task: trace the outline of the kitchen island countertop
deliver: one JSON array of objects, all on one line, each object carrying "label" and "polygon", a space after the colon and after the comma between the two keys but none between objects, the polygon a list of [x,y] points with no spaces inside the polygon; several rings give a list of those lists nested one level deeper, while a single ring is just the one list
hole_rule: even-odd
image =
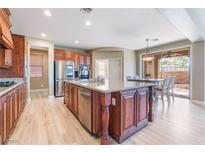
[{"label": "kitchen island countertop", "polygon": [[151,82],[147,83],[149,82],[135,81],[137,82],[127,81],[120,81],[116,80],[101,82],[88,81],[74,80],[65,80],[65,82],[75,85],[79,86],[92,90],[104,93],[115,92],[117,91],[130,90],[138,88],[141,88],[150,86],[154,86],[155,84]]}]

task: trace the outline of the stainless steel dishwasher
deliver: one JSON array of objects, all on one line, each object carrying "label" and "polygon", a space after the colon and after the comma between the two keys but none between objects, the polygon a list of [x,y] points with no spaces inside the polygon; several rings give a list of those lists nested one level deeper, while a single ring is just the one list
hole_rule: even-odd
[{"label": "stainless steel dishwasher", "polygon": [[78,95],[78,116],[79,120],[83,126],[91,132],[91,91],[86,89],[80,88]]}]

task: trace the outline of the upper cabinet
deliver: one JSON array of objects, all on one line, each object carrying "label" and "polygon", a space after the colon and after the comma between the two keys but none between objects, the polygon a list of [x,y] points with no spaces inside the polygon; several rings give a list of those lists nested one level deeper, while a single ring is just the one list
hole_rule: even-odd
[{"label": "upper cabinet", "polygon": [[11,24],[9,18],[11,14],[10,13],[9,9],[0,9],[0,44],[6,48],[7,49],[14,49],[14,45],[12,40],[11,31],[10,33]]},{"label": "upper cabinet", "polygon": [[[9,67],[9,69],[2,69],[0,74],[0,78],[23,78],[25,75],[25,55],[28,49],[27,46],[27,42],[25,38],[25,36],[21,35],[12,34],[12,36],[13,42],[15,46],[14,50],[12,50],[12,54],[10,49],[10,51],[5,50],[5,62],[6,66],[9,66]],[[12,67],[10,67],[11,66],[12,64]],[[0,58],[1,60],[1,56]]]},{"label": "upper cabinet", "polygon": [[10,13],[9,9],[0,9],[0,68],[11,68],[9,67],[13,65],[13,52],[14,46],[10,30],[11,26],[11,24],[9,18],[11,14]]},{"label": "upper cabinet", "polygon": [[91,65],[91,55],[86,53],[81,53],[69,50],[70,51],[66,51],[61,49],[55,49],[55,60],[67,60],[67,61],[69,60],[74,61],[75,69],[78,69],[81,63],[82,64]]}]

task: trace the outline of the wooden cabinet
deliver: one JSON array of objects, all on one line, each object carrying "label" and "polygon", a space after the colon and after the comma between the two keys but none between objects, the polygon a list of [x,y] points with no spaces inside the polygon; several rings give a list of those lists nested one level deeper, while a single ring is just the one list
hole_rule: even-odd
[{"label": "wooden cabinet", "polygon": [[23,110],[26,103],[26,96],[25,85],[23,84],[19,86],[3,96],[0,97],[0,143],[2,144],[6,143],[10,136],[15,126],[20,115]]},{"label": "wooden cabinet", "polygon": [[65,91],[64,102],[69,109],[77,116],[78,114],[78,89],[77,87],[67,83],[64,83],[65,86],[64,87]]},{"label": "wooden cabinet", "polygon": [[11,26],[11,24],[9,18],[11,14],[9,10],[9,9],[2,8],[1,10],[0,8],[0,44],[4,46],[7,49],[13,49],[14,47],[12,39],[10,30]]},{"label": "wooden cabinet", "polygon": [[12,66],[13,62],[13,57],[12,50],[8,49],[6,49],[5,52],[5,65],[8,66]]},{"label": "wooden cabinet", "polygon": [[55,58],[54,56],[55,60],[65,60],[66,56],[65,52],[64,51],[59,49],[55,49]]},{"label": "wooden cabinet", "polygon": [[73,93],[74,97],[73,95],[73,111],[76,116],[78,115],[78,88],[74,86]]},{"label": "wooden cabinet", "polygon": [[120,143],[135,133],[139,130],[147,125],[148,117],[149,88],[140,88],[136,90],[131,90],[119,92],[113,92],[111,96],[113,101],[111,106],[110,107],[110,113],[109,130],[111,135],[114,139]]},{"label": "wooden cabinet", "polygon": [[10,116],[9,111],[9,97],[7,94],[6,96],[0,97],[0,101],[2,105],[2,115],[1,113],[2,119],[1,117],[2,121],[1,131],[2,137],[2,144],[5,143],[6,140],[9,136],[9,120]]},{"label": "wooden cabinet", "polygon": [[3,144],[3,99],[0,98],[0,145]]},{"label": "wooden cabinet", "polygon": [[121,108],[122,113],[121,117],[122,117],[121,129],[122,127],[121,132],[123,134],[127,134],[126,132],[132,131],[132,129],[136,129],[132,127],[136,127],[135,124],[135,117],[136,119],[135,112],[135,91],[125,91],[127,92],[122,92],[122,101]]},{"label": "wooden cabinet", "polygon": [[[25,54],[27,50],[27,43],[25,39],[25,36],[13,34],[12,37],[15,47],[12,51],[12,55],[11,52],[10,54],[11,50],[6,51],[7,55],[5,58],[7,65],[10,66],[12,65],[13,66],[8,68],[10,69],[2,69],[0,74],[0,78],[10,78],[14,77],[18,78],[22,78],[24,77],[25,59]],[[11,58],[8,58],[9,57]]]},{"label": "wooden cabinet", "polygon": [[136,102],[138,102],[136,108],[136,114],[137,112],[136,118],[137,116],[136,122],[137,126],[141,126],[145,124],[143,123],[146,123],[148,119],[148,111],[149,95],[149,90],[148,88],[144,88],[142,89],[138,89],[136,92]]},{"label": "wooden cabinet", "polygon": [[55,49],[55,60],[69,60],[74,61],[74,65],[75,69],[77,69],[78,71],[80,64],[84,64],[91,65],[91,56],[90,54],[75,52],[76,51],[72,51],[68,50],[70,51],[59,49]]},{"label": "wooden cabinet", "polygon": [[72,60],[72,52],[66,51],[65,56],[66,60]]}]

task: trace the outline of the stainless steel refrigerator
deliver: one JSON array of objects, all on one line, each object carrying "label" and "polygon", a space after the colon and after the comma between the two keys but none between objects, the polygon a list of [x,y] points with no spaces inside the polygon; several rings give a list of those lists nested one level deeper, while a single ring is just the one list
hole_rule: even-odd
[{"label": "stainless steel refrigerator", "polygon": [[54,79],[55,83],[54,88],[55,86],[54,91],[54,95],[57,97],[64,96],[64,80],[69,80],[74,78],[74,62],[72,61],[63,61],[59,60],[61,61],[55,61],[54,64]]}]

